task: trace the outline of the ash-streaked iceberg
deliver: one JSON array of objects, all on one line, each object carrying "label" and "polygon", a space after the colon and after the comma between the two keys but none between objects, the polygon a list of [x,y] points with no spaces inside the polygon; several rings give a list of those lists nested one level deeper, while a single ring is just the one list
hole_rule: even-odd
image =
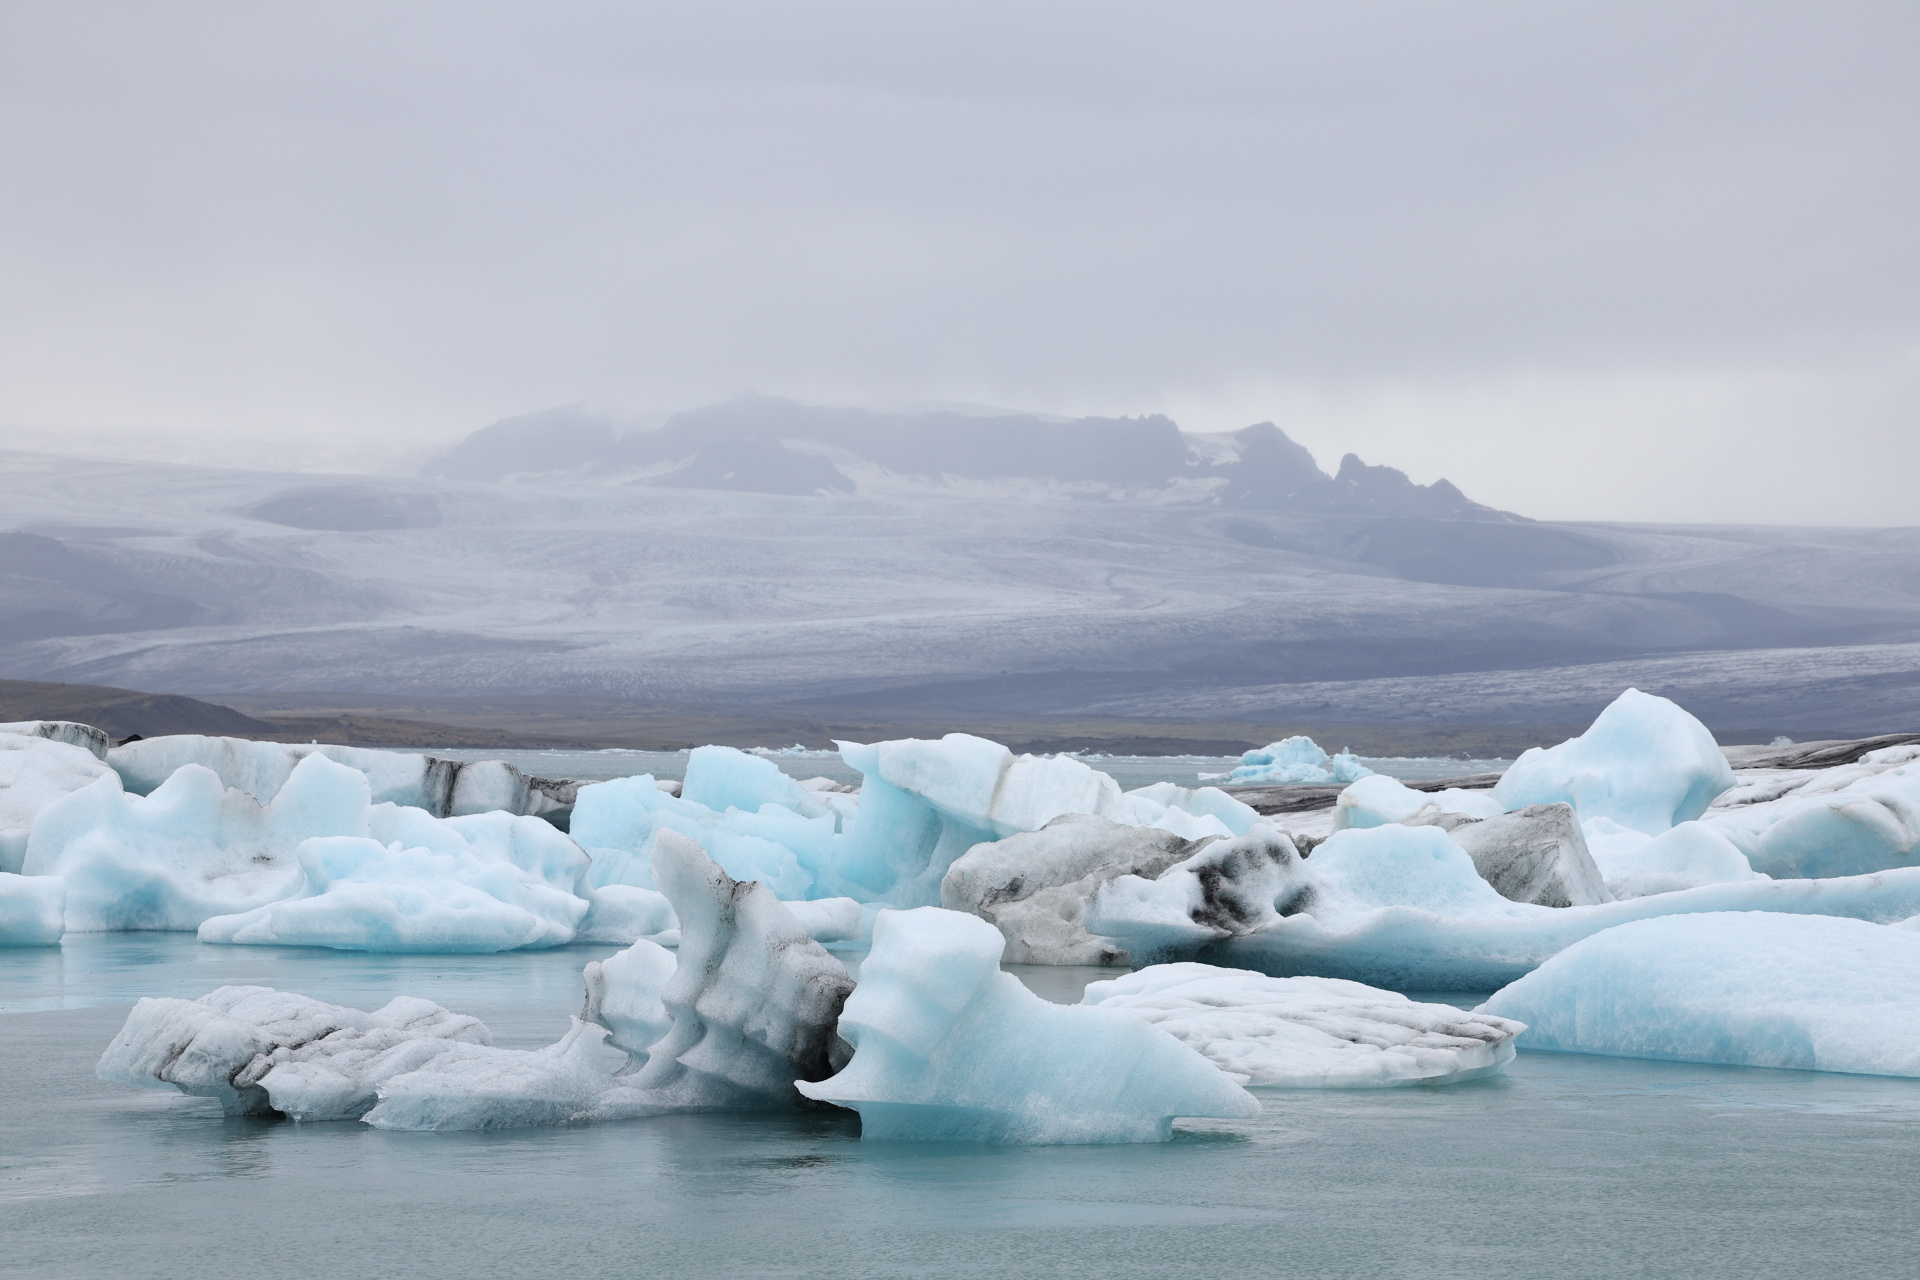
[{"label": "ash-streaked iceberg", "polygon": [[839,1033],[855,1046],[852,1061],[830,1078],[796,1085],[804,1095],[860,1111],[864,1140],[978,1141],[1045,1144],[1165,1141],[1176,1117],[1246,1118],[1258,1113],[1259,1103],[1205,1058],[1141,1019],[1111,1009],[1048,1004],[998,968],[1004,943],[997,929],[977,917],[935,908],[881,912],[858,988],[846,1002]]},{"label": "ash-streaked iceberg", "polygon": [[1504,810],[1557,802],[1571,803],[1584,822],[1601,816],[1651,836],[1701,816],[1716,797],[1734,786],[1735,778],[1726,756],[1705,726],[1670,700],[1628,688],[1601,713],[1584,734],[1550,748],[1534,748],[1524,752],[1504,774],[1492,793]]},{"label": "ash-streaked iceberg", "polygon": [[1645,920],[1606,930],[1567,948],[1487,1001],[1479,1011],[1526,1022],[1525,1048],[1616,1056],[1879,1075],[1920,1076],[1920,932],[1834,917],[1743,911]]},{"label": "ash-streaked iceberg", "polygon": [[1510,1019],[1410,1000],[1404,995],[1337,979],[1306,977],[1280,978],[1197,963],[1155,965],[1120,978],[1089,984],[1081,1004],[1126,1012],[1176,1037],[1248,1086],[1344,1088],[1453,1083],[1495,1073],[1514,1057],[1514,1039],[1525,1027]]},{"label": "ash-streaked iceberg", "polygon": [[[365,1012],[259,986],[225,986],[195,1000],[147,997],[138,1002],[96,1066],[99,1078],[136,1087],[165,1088],[217,1100],[228,1114],[258,1114],[280,1110],[314,1119],[356,1118],[374,1104],[380,1062],[392,1066],[394,1050],[407,1048],[407,1063],[464,1046],[489,1046],[492,1036],[481,1022],[417,998],[400,996],[377,1011]],[[275,1099],[266,1080],[284,1067],[291,1067],[288,1095]]]},{"label": "ash-streaked iceberg", "polygon": [[1127,951],[1111,939],[1091,935],[1084,926],[1085,907],[1101,885],[1124,874],[1152,879],[1222,837],[1209,835],[1192,841],[1160,828],[1127,826],[1090,814],[1066,814],[1039,829],[975,846],[951,865],[941,883],[941,905],[947,909],[970,912],[994,924],[1006,939],[1007,962],[1061,965],[1116,965],[1129,963]]}]

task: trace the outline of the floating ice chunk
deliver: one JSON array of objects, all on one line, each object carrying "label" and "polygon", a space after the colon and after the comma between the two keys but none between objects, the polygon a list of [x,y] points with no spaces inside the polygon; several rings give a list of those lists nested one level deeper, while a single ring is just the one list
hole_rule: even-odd
[{"label": "floating ice chunk", "polygon": [[611,885],[586,891],[591,908],[578,927],[574,941],[631,944],[643,938],[659,942],[671,935],[677,939],[678,921],[666,896],[654,890],[622,885]]},{"label": "floating ice chunk", "polygon": [[1372,775],[1372,771],[1346,750],[1331,756],[1308,736],[1294,736],[1244,753],[1239,766],[1223,776],[1236,785],[1273,785],[1350,783]]},{"label": "floating ice chunk", "polygon": [[642,940],[602,961],[589,962],[582,971],[586,995],[581,1019],[609,1029],[609,1043],[629,1053],[636,1063],[645,1063],[649,1048],[670,1030],[672,1020],[663,1003],[663,994],[677,967],[674,954],[649,941]]},{"label": "floating ice chunk", "polygon": [[316,755],[303,760],[271,803],[263,807],[242,791],[226,789],[210,769],[184,765],[148,797],[125,793],[118,775],[108,774],[51,805],[35,819],[23,868],[30,874],[63,876],[67,884],[67,928],[75,932],[130,929],[192,930],[212,916],[248,911],[294,892],[302,878],[294,850],[310,836],[364,836],[368,829],[368,784],[363,774]]},{"label": "floating ice chunk", "polygon": [[1273,978],[1249,971],[1185,963],[1152,966],[1121,978],[1089,984],[1081,1003],[1130,1013],[1171,1034],[1212,1061],[1218,1068],[1251,1086],[1340,1087],[1451,1083],[1495,1072],[1514,1057],[1514,1041],[1524,1024],[1443,1005],[1418,1003],[1396,993],[1341,980],[1309,977]]},{"label": "floating ice chunk", "polygon": [[1212,842],[1155,876],[1120,874],[1097,886],[1085,914],[1085,930],[1114,940],[1133,963],[1140,964],[1187,954],[1225,937],[1266,927],[1300,906],[1310,883],[1297,850],[1287,835],[1262,822],[1240,837]]},{"label": "floating ice chunk", "polygon": [[1809,797],[1763,831],[1748,853],[1754,869],[1778,877],[1811,877],[1859,874],[1920,863],[1920,763],[1906,764],[1851,783],[1833,793]]},{"label": "floating ice chunk", "polygon": [[1490,818],[1505,812],[1507,808],[1488,792],[1451,788],[1435,793],[1417,791],[1386,775],[1373,775],[1347,786],[1336,799],[1335,830],[1369,828],[1388,824],[1431,823],[1444,814],[1476,819]]},{"label": "floating ice chunk", "polygon": [[1569,947],[1486,1002],[1480,1010],[1528,1023],[1522,1047],[1604,1055],[1881,1075],[1920,1076],[1920,934],[1855,920],[1739,911],[1645,920],[1606,930]]},{"label": "floating ice chunk", "polygon": [[687,837],[667,829],[654,842],[655,872],[681,923],[678,965],[660,997],[673,1025],[629,1083],[661,1106],[677,1109],[751,1109],[803,1102],[794,1082],[823,1079],[845,1058],[834,1027],[853,984],[844,967],[816,942],[762,883],[735,881]]},{"label": "floating ice chunk", "polygon": [[184,766],[195,765],[213,772],[225,788],[242,790],[261,806],[270,802],[289,779],[296,759],[282,744],[234,738],[182,734],[147,738],[110,749],[107,758],[130,795],[149,796]]},{"label": "floating ice chunk", "polygon": [[[30,830],[37,815],[58,800],[87,786],[110,771],[89,750],[49,736],[0,731],[0,873],[19,873],[24,865]],[[20,728],[38,728],[50,722],[28,722]]]},{"label": "floating ice chunk", "polygon": [[1726,758],[1706,727],[1670,700],[1629,688],[1600,714],[1584,734],[1553,747],[1528,749],[1506,772],[1492,793],[1505,810],[1560,801],[1572,803],[1583,822],[1601,816],[1651,835],[1701,816],[1715,797],[1732,787],[1736,781]]},{"label": "floating ice chunk", "polygon": [[1093,813],[1112,817],[1121,807],[1121,792],[1112,778],[1071,757],[1014,756],[1004,745],[957,732],[936,741],[911,739],[885,742],[866,747],[850,743],[839,743],[844,760],[869,778],[877,775],[890,785],[915,796],[961,824],[999,836],[1037,829],[1064,813]]},{"label": "floating ice chunk", "polygon": [[881,912],[859,986],[848,1000],[839,1025],[856,1050],[850,1063],[829,1079],[797,1085],[807,1096],[859,1110],[863,1138],[1051,1143],[1165,1141],[1176,1116],[1247,1118],[1260,1110],[1253,1098],[1199,1054],[1133,1016],[1096,1007],[1051,1005],[998,969],[1004,941],[993,927],[977,917],[935,908]]},{"label": "floating ice chunk", "polygon": [[488,1045],[491,1038],[483,1023],[417,998],[399,997],[372,1014],[258,986],[225,986],[196,1000],[140,999],[100,1060],[95,1073],[103,1080],[150,1088],[174,1087],[186,1094],[217,1099],[228,1114],[258,1114],[281,1108],[263,1081],[288,1063],[304,1068],[286,1077],[299,1101],[287,1100],[294,1113],[317,1119],[353,1118],[373,1104],[373,1083],[366,1068],[404,1042],[425,1041],[428,1054],[452,1044]]},{"label": "floating ice chunk", "polygon": [[57,876],[26,876],[0,871],[0,947],[58,945],[65,931],[65,881]]},{"label": "floating ice chunk", "polygon": [[[245,912],[211,917],[198,927],[203,942],[326,947],[360,951],[480,953],[561,945],[572,941],[590,903],[514,861],[505,849],[480,842],[449,852],[389,845],[364,837],[308,839],[296,850],[302,880],[295,894]],[[586,860],[575,852],[582,872]]]},{"label": "floating ice chunk", "polygon": [[1094,936],[1084,926],[1085,907],[1101,885],[1124,874],[1152,879],[1220,838],[1214,835],[1191,841],[1159,828],[1126,826],[1092,815],[1063,815],[1037,831],[977,845],[952,864],[942,882],[941,903],[946,909],[971,912],[995,925],[1006,940],[1006,959],[1011,963],[1104,965],[1128,963],[1127,951],[1112,939]]},{"label": "floating ice chunk", "polygon": [[1437,822],[1471,858],[1478,873],[1501,895],[1513,901],[1556,907],[1597,904],[1613,898],[1591,854],[1572,806],[1562,803],[1533,806],[1476,821]]},{"label": "floating ice chunk", "polygon": [[574,1018],[566,1035],[553,1045],[532,1052],[477,1047],[435,1056],[408,1072],[386,1077],[379,1086],[379,1102],[362,1118],[371,1127],[396,1130],[477,1130],[584,1123],[652,1114],[660,1110],[625,1084],[620,1074],[628,1059],[606,1047],[607,1029]]},{"label": "floating ice chunk", "polygon": [[1706,884],[1729,883],[1767,879],[1753,870],[1746,856],[1719,829],[1698,820],[1682,823],[1653,838],[1600,817],[1586,824],[1589,849],[1613,896],[1624,899],[1683,890]]}]

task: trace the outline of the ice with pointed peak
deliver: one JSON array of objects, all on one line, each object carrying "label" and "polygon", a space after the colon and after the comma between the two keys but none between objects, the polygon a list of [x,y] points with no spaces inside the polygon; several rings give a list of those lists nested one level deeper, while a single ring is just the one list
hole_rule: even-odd
[{"label": "ice with pointed peak", "polygon": [[654,845],[655,872],[681,923],[678,964],[659,995],[672,1027],[649,1048],[647,1063],[630,1079],[633,1087],[674,1109],[752,1109],[801,1103],[795,1083],[824,1078],[845,1058],[834,1027],[853,984],[844,966],[821,947],[763,884],[730,878],[694,841],[672,830],[662,832]]},{"label": "ice with pointed peak", "polygon": [[1716,797],[1736,783],[1726,756],[1703,724],[1670,700],[1629,688],[1601,712],[1584,734],[1550,748],[1532,748],[1522,754],[1495,785],[1493,796],[1505,810],[1561,801],[1572,803],[1583,822],[1602,816],[1651,836],[1701,816]]},{"label": "ice with pointed peak", "polygon": [[[24,864],[31,828],[36,817],[55,802],[93,783],[110,771],[89,750],[46,734],[15,732],[0,727],[0,873],[21,873]],[[41,728],[44,722],[29,722],[12,728]]]},{"label": "ice with pointed peak", "polygon": [[1745,911],[1647,919],[1606,930],[1567,948],[1487,1001],[1478,1011],[1521,1020],[1529,1026],[1521,1042],[1525,1048],[1615,1056],[1892,1076],[1920,1077],[1920,933],[1857,920]]},{"label": "ice with pointed peak", "polygon": [[840,1033],[855,1047],[851,1061],[829,1078],[796,1086],[807,1096],[860,1111],[863,1140],[977,1141],[1040,1144],[1166,1141],[1175,1117],[1245,1118],[1259,1113],[1258,1102],[1201,1055],[1140,1019],[1114,1010],[1049,1004],[999,968],[1004,941],[993,927],[977,917],[932,907],[880,913],[862,976],[840,1019]]},{"label": "ice with pointed peak", "polygon": [[1528,806],[1510,813],[1477,820],[1450,819],[1437,822],[1472,860],[1478,873],[1499,893],[1510,900],[1554,907],[1589,905],[1610,901],[1614,898],[1592,856],[1572,806],[1563,803]]},{"label": "ice with pointed peak", "polygon": [[1418,1003],[1400,994],[1344,980],[1310,977],[1274,978],[1253,972],[1188,962],[1151,966],[1120,978],[1088,984],[1081,1004],[1125,1011],[1178,1038],[1248,1086],[1343,1088],[1453,1083],[1495,1073],[1511,1060],[1522,1023],[1439,1004]]},{"label": "ice with pointed peak", "polygon": [[[834,858],[838,818],[825,810],[810,816],[771,802],[752,812],[736,808],[719,811],[693,800],[661,791],[650,774],[581,786],[570,821],[571,837],[593,858],[588,881],[596,888],[614,885],[656,889],[652,849],[661,832],[673,830],[701,845],[731,876],[762,882],[782,898],[800,901],[810,897],[821,868]],[[772,769],[770,762],[747,756],[745,760]]]}]

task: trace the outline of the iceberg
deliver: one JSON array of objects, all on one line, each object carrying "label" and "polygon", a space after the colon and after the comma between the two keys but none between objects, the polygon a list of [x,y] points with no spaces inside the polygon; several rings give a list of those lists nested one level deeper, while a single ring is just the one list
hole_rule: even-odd
[{"label": "iceberg", "polygon": [[[821,870],[834,858],[838,817],[823,809],[809,816],[770,801],[754,811],[731,808],[718,812],[699,802],[662,791],[650,774],[580,786],[570,824],[570,835],[593,859],[588,881],[596,888],[617,885],[654,889],[653,846],[661,832],[673,830],[701,845],[731,875],[764,883],[782,899],[809,899]],[[751,763],[778,772],[770,762],[735,752]]]},{"label": "iceberg", "polygon": [[1670,700],[1629,688],[1602,712],[1584,734],[1551,748],[1532,748],[1522,754],[1495,785],[1493,796],[1505,810],[1557,802],[1571,803],[1584,823],[1600,816],[1651,836],[1701,816],[1715,798],[1735,785],[1734,775],[1725,755],[1705,726]]},{"label": "iceberg", "polygon": [[388,952],[484,953],[571,943],[590,903],[508,859],[473,848],[444,852],[359,837],[309,838],[295,852],[302,881],[292,894],[245,912],[210,917],[198,926],[199,940],[212,943],[330,947],[335,949]]},{"label": "iceberg", "polygon": [[677,966],[658,997],[672,1024],[664,1036],[649,1046],[647,1060],[629,1082],[660,1106],[680,1110],[740,1110],[805,1103],[796,1083],[825,1078],[846,1059],[834,1027],[853,984],[843,965],[814,941],[764,884],[732,879],[691,839],[668,829],[654,843],[655,870],[682,924]]},{"label": "iceberg", "polygon": [[1249,1086],[1342,1088],[1452,1083],[1491,1074],[1511,1060],[1522,1023],[1483,1013],[1467,1013],[1448,1005],[1417,1003],[1402,995],[1342,980],[1308,977],[1280,978],[1197,963],[1155,965],[1120,978],[1089,984],[1081,1004],[1127,1012],[1180,1039],[1230,1076]]},{"label": "iceberg", "polygon": [[1486,819],[1503,814],[1508,808],[1487,792],[1450,787],[1438,792],[1419,792],[1383,774],[1362,779],[1345,788],[1336,799],[1334,830],[1359,829],[1394,824],[1434,824],[1447,817]]},{"label": "iceberg", "polygon": [[1438,823],[1471,858],[1477,871],[1498,893],[1512,901],[1555,907],[1596,904],[1612,900],[1613,896],[1591,854],[1572,806],[1562,803],[1532,806],[1476,821],[1443,821]]},{"label": "iceberg", "polygon": [[1054,819],[1041,829],[974,846],[950,866],[941,885],[941,907],[972,913],[993,924],[1006,940],[1005,959],[1012,963],[1067,965],[1117,965],[1129,963],[1127,952],[1110,939],[1091,935],[1084,926],[1085,906],[1101,885],[1123,874],[1152,879],[1220,837],[1188,840],[1160,828],[1126,826],[1091,814],[1070,814]]},{"label": "iceberg", "polygon": [[[0,727],[0,873],[20,873],[24,865],[31,827],[37,815],[57,801],[95,782],[110,771],[89,750],[47,734],[18,732]],[[27,722],[12,729],[38,728],[63,722]]]},{"label": "iceberg", "polygon": [[1166,1141],[1175,1117],[1245,1118],[1259,1113],[1259,1103],[1200,1054],[1137,1017],[1097,1007],[1051,1005],[998,969],[1004,941],[995,928],[974,916],[931,907],[880,913],[860,983],[846,1003],[839,1030],[855,1048],[850,1062],[831,1078],[796,1085],[804,1095],[860,1111],[863,1140],[979,1141],[1044,1144]]},{"label": "iceberg", "polygon": [[378,1087],[378,1102],[361,1118],[373,1128],[412,1131],[478,1130],[591,1123],[657,1114],[664,1109],[624,1083],[625,1057],[606,1048],[607,1029],[573,1018],[568,1032],[552,1046],[526,1051],[477,1046],[432,1056],[410,1070],[384,1076]]},{"label": "iceberg", "polygon": [[1308,736],[1294,736],[1244,753],[1240,765],[1222,777],[1239,786],[1350,783],[1374,774],[1347,750],[1331,756]]},{"label": "iceberg", "polygon": [[1769,879],[1753,869],[1747,857],[1720,829],[1702,820],[1683,822],[1653,838],[1603,818],[1597,818],[1586,824],[1587,844],[1612,896],[1623,899],[1679,891],[1704,885]]},{"label": "iceberg", "polygon": [[[1515,980],[1575,942],[1618,924],[1659,916],[1747,910],[1850,917],[1887,924],[1920,913],[1920,867],[1815,881],[1752,879],[1587,906],[1549,907],[1508,900],[1479,875],[1471,858],[1442,829],[1386,826],[1335,833],[1304,860],[1242,858],[1238,865],[1174,866],[1155,880],[1120,876],[1098,891],[1086,913],[1087,930],[1113,939],[1139,962],[1198,959],[1278,976],[1330,976],[1401,990],[1493,990]],[[1217,841],[1193,860],[1204,864],[1227,844]]]},{"label": "iceberg", "polygon": [[209,917],[247,911],[287,896],[301,883],[295,848],[309,836],[365,834],[369,795],[365,775],[320,756],[303,760],[271,802],[263,806],[243,791],[226,789],[213,771],[196,765],[183,766],[146,797],[124,791],[118,774],[108,773],[50,805],[34,821],[23,866],[28,875],[58,875],[67,883],[67,930],[75,932],[118,930],[194,930]]},{"label": "iceberg", "polygon": [[1856,779],[1834,790],[1808,795],[1804,787],[1799,794],[1770,806],[1765,816],[1776,819],[1752,837],[1748,823],[1735,820],[1715,824],[1748,854],[1753,869],[1777,877],[1825,877],[1861,874],[1893,868],[1920,865],[1920,763],[1910,763]]},{"label": "iceberg", "polygon": [[1524,1048],[1616,1056],[1893,1076],[1920,1077],[1920,933],[1851,919],[1745,911],[1643,920],[1612,928],[1574,944],[1492,997],[1478,1011],[1525,1021]]},{"label": "iceberg", "polygon": [[676,956],[661,946],[643,939],[605,960],[587,963],[583,971],[585,998],[580,1020],[607,1028],[609,1043],[628,1053],[636,1065],[645,1063],[650,1047],[670,1030],[672,1022],[662,996],[677,967]]},{"label": "iceberg", "polygon": [[[391,1062],[395,1049],[415,1056],[492,1043],[485,1024],[415,997],[399,997],[372,1014],[258,986],[225,986],[195,1000],[142,998],[97,1064],[98,1078],[139,1088],[175,1088],[185,1094],[218,1100],[227,1114],[261,1114],[277,1110],[312,1119],[356,1118],[375,1103],[373,1062]],[[275,1098],[268,1080],[289,1067],[287,1095]]]},{"label": "iceberg", "polygon": [[103,730],[88,724],[66,721],[33,720],[29,721],[0,723],[0,734],[10,734],[49,740],[81,748],[99,760],[105,762],[111,741]]},{"label": "iceberg", "polygon": [[0,947],[58,945],[65,931],[65,911],[66,889],[64,880],[56,876],[26,876],[0,871]]}]

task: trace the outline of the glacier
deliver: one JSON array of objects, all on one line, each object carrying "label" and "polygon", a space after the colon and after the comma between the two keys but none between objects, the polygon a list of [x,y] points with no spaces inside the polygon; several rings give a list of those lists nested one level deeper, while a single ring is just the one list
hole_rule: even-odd
[{"label": "glacier", "polygon": [[1485,1002],[1478,1011],[1526,1022],[1522,1048],[1873,1075],[1920,1076],[1920,931],[1840,918],[1740,911],[1643,920],[1607,930],[1568,947]]},{"label": "glacier", "polygon": [[860,1111],[863,1140],[976,1141],[1048,1144],[1166,1141],[1176,1117],[1245,1118],[1259,1113],[1259,1103],[1202,1055],[1142,1019],[1094,1006],[1057,1006],[1044,1001],[999,968],[1004,940],[992,926],[972,915],[926,907],[879,914],[872,948],[840,1020],[840,1034],[854,1047],[850,1062],[830,1078],[795,1086],[806,1096]]}]

